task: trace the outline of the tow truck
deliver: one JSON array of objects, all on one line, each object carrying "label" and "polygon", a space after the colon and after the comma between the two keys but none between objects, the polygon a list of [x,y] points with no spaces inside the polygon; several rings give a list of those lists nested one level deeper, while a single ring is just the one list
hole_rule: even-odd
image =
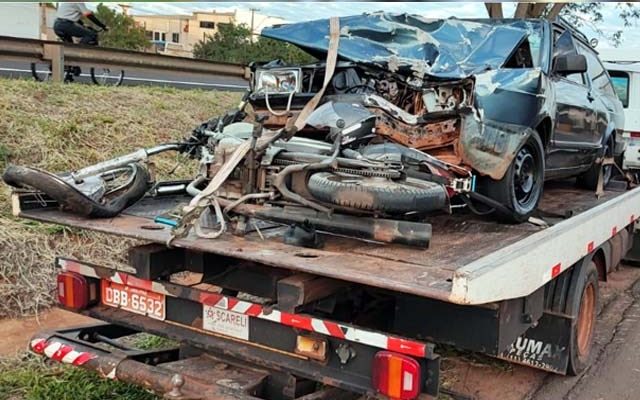
[{"label": "tow truck", "polygon": [[[88,260],[58,256],[57,294],[60,307],[104,321],[97,324],[35,334],[30,343],[31,350],[45,357],[100,373],[104,377],[138,384],[169,399],[347,399],[364,397],[386,399],[426,399],[440,392],[438,345],[446,344],[559,374],[578,374],[589,365],[597,307],[599,282],[605,281],[624,256],[637,261],[640,243],[634,229],[640,216],[640,189],[611,184],[599,195],[578,188],[571,182],[547,182],[539,209],[543,218],[534,223],[508,225],[465,213],[432,217],[434,235],[427,250],[395,244],[383,244],[326,234],[324,249],[304,248],[283,243],[284,226],[254,231],[241,238],[227,233],[213,241],[190,235],[170,242],[170,227],[154,223],[154,217],[189,199],[188,194],[158,190],[113,219],[89,219],[61,211],[56,202],[37,193],[17,189],[12,193],[13,211],[18,217],[137,239],[142,243],[130,248],[126,265],[111,268]],[[143,331],[179,342],[177,348],[147,351],[130,348],[122,338]],[[176,181],[162,184],[175,187]]]}]

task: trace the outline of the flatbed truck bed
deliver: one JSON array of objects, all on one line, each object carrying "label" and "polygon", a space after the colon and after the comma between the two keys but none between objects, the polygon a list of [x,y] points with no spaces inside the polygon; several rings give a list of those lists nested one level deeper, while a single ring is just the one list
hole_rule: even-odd
[{"label": "flatbed truck bed", "polygon": [[[197,238],[192,232],[188,237],[172,241],[173,246],[261,263],[267,266],[288,269],[461,304],[480,304],[527,295],[545,283],[543,275],[559,263],[562,263],[559,273],[577,261],[583,254],[563,259],[547,254],[543,259],[530,257],[530,265],[512,265],[517,252],[526,256],[529,250],[542,249],[554,244],[555,234],[585,229],[581,224],[585,221],[600,226],[601,230],[591,229],[581,244],[581,253],[587,253],[587,244],[593,241],[594,248],[610,238],[611,229],[621,229],[640,216],[640,188],[625,192],[606,191],[599,199],[591,192],[578,189],[565,183],[551,183],[547,187],[539,208],[545,212],[555,216],[555,226],[546,228],[527,223],[516,225],[503,224],[467,213],[455,215],[440,215],[429,219],[434,231],[428,250],[401,245],[373,243],[355,239],[326,235],[326,246],[321,249],[310,249],[284,244],[281,238],[286,228],[272,228],[250,233],[241,238],[228,233],[215,240]],[[110,219],[89,219],[49,208],[29,209],[23,206],[17,213],[21,217],[164,244],[170,239],[170,228],[153,222],[153,218],[189,201],[187,196],[161,196],[146,198],[117,217]],[[486,288],[505,294],[472,293],[474,279],[480,280],[486,275],[499,274],[505,276],[509,286],[513,286],[515,275],[528,276],[540,270],[538,279],[514,289]],[[561,243],[563,253],[568,251],[573,243]],[[608,222],[606,227],[593,221],[599,217]],[[349,262],[344,262],[345,255],[349,256]],[[571,217],[559,221],[564,216]],[[466,291],[459,289],[465,285]]]},{"label": "flatbed truck bed", "polygon": [[[547,225],[528,223],[510,226],[464,212],[431,217],[433,236],[428,249],[370,242],[328,235],[323,249],[310,249],[283,244],[284,227],[261,228],[242,237],[226,234],[212,241],[192,235],[172,241],[172,249],[164,245],[170,237],[170,228],[153,223],[154,218],[189,200],[184,194],[147,197],[113,219],[85,219],[59,210],[56,205],[33,193],[16,191],[13,196],[14,213],[21,217],[132,238],[156,244],[132,247],[129,266],[120,271],[93,264],[88,260],[57,259],[62,274],[77,274],[101,286],[103,298],[107,287],[130,286],[166,301],[166,315],[137,315],[100,299],[76,311],[110,322],[108,332],[144,331],[164,335],[242,364],[250,358],[269,371],[275,370],[359,394],[374,395],[381,392],[372,373],[372,362],[384,351],[420,360],[421,394],[437,395],[439,361],[434,345],[444,343],[558,373],[576,373],[589,362],[577,349],[578,337],[591,343],[591,334],[581,334],[583,299],[593,295],[590,311],[594,313],[597,300],[597,279],[604,280],[635,242],[634,229],[640,214],[640,187],[624,191],[607,190],[599,198],[566,182],[549,182],[539,207]],[[240,333],[207,322],[207,314],[219,309],[233,317],[244,313],[247,327]],[[91,347],[80,329],[72,336],[55,333],[47,336],[81,348]],[[199,273],[203,280],[198,286],[172,281],[170,275],[178,272]],[[298,348],[307,337],[323,351],[321,359]],[[285,395],[271,395],[256,398],[297,399],[296,395]],[[162,391],[170,391],[165,376]]]}]

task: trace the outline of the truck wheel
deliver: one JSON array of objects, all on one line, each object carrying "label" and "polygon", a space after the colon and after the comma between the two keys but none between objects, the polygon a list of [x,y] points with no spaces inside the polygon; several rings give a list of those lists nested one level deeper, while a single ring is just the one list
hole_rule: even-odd
[{"label": "truck wheel", "polygon": [[308,183],[308,190],[314,198],[323,202],[361,210],[391,213],[427,212],[445,208],[447,203],[447,195],[443,186],[436,183],[424,181],[416,182],[412,181],[398,182],[382,178],[365,177],[356,175],[342,175],[326,172],[317,172],[310,177]]},{"label": "truck wheel", "polygon": [[[603,166],[599,163],[594,162],[588,171],[578,177],[578,184],[588,190],[597,190],[600,169],[603,169],[603,183],[605,187],[611,179],[613,172],[613,166],[611,165]],[[613,153],[615,146],[612,134],[605,144],[604,153],[606,157],[613,157]]]},{"label": "truck wheel", "polygon": [[504,222],[517,223],[526,221],[536,209],[542,195],[544,180],[544,149],[538,133],[534,131],[520,148],[502,179],[494,180],[487,177],[483,179],[484,194],[501,203],[514,212],[507,214],[497,211],[497,217]]},{"label": "truck wheel", "polygon": [[595,262],[592,260],[578,279],[576,289],[574,292],[575,316],[571,331],[569,361],[567,372],[570,375],[577,375],[584,371],[588,365],[590,355],[593,343],[593,338],[596,321],[596,314],[599,297],[598,284],[598,274]]}]

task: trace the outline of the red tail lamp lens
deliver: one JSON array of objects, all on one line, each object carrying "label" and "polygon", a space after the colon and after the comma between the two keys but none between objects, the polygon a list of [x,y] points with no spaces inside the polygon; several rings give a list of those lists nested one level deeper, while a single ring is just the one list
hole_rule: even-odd
[{"label": "red tail lamp lens", "polygon": [[408,400],[415,399],[419,394],[421,390],[421,369],[419,364],[415,359],[402,355],[386,351],[381,351],[376,354],[374,358],[372,379],[373,385],[378,391],[394,400]]},{"label": "red tail lamp lens", "polygon": [[72,272],[61,272],[57,277],[58,300],[61,305],[74,310],[80,310],[86,308],[97,300],[97,286],[94,280],[90,280],[79,274]]}]

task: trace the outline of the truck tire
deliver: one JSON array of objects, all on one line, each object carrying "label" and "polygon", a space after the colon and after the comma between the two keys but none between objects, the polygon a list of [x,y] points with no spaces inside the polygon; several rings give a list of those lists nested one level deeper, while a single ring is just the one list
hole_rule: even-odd
[{"label": "truck tire", "polygon": [[308,189],[312,196],[318,200],[326,203],[368,211],[390,213],[427,212],[445,208],[447,201],[446,191],[442,185],[436,183],[424,181],[416,182],[397,182],[382,178],[375,178],[352,175],[341,175],[328,172],[321,172],[313,174],[309,179]]},{"label": "truck tire", "polygon": [[[605,188],[611,178],[613,173],[613,167],[610,165],[603,167],[600,163],[596,163],[594,162],[588,171],[578,177],[577,182],[582,187],[589,190],[597,190],[600,169],[604,167],[603,177],[604,183]],[[604,153],[606,157],[612,157],[615,146],[612,134],[605,144]]]},{"label": "truck tire", "polygon": [[574,376],[583,372],[589,364],[589,359],[593,343],[593,338],[596,320],[597,305],[599,300],[598,281],[598,273],[596,264],[592,259],[573,280],[572,285],[569,289],[568,308],[568,314],[575,316],[571,329],[569,356],[569,360],[567,370],[567,374]]},{"label": "truck tire", "polygon": [[496,210],[496,217],[503,222],[516,223],[527,221],[535,210],[542,196],[544,180],[544,148],[538,133],[533,131],[527,140],[518,150],[511,164],[502,179],[494,180],[488,177],[483,178],[481,184],[481,192],[487,196],[499,202],[513,212],[508,214]]}]

